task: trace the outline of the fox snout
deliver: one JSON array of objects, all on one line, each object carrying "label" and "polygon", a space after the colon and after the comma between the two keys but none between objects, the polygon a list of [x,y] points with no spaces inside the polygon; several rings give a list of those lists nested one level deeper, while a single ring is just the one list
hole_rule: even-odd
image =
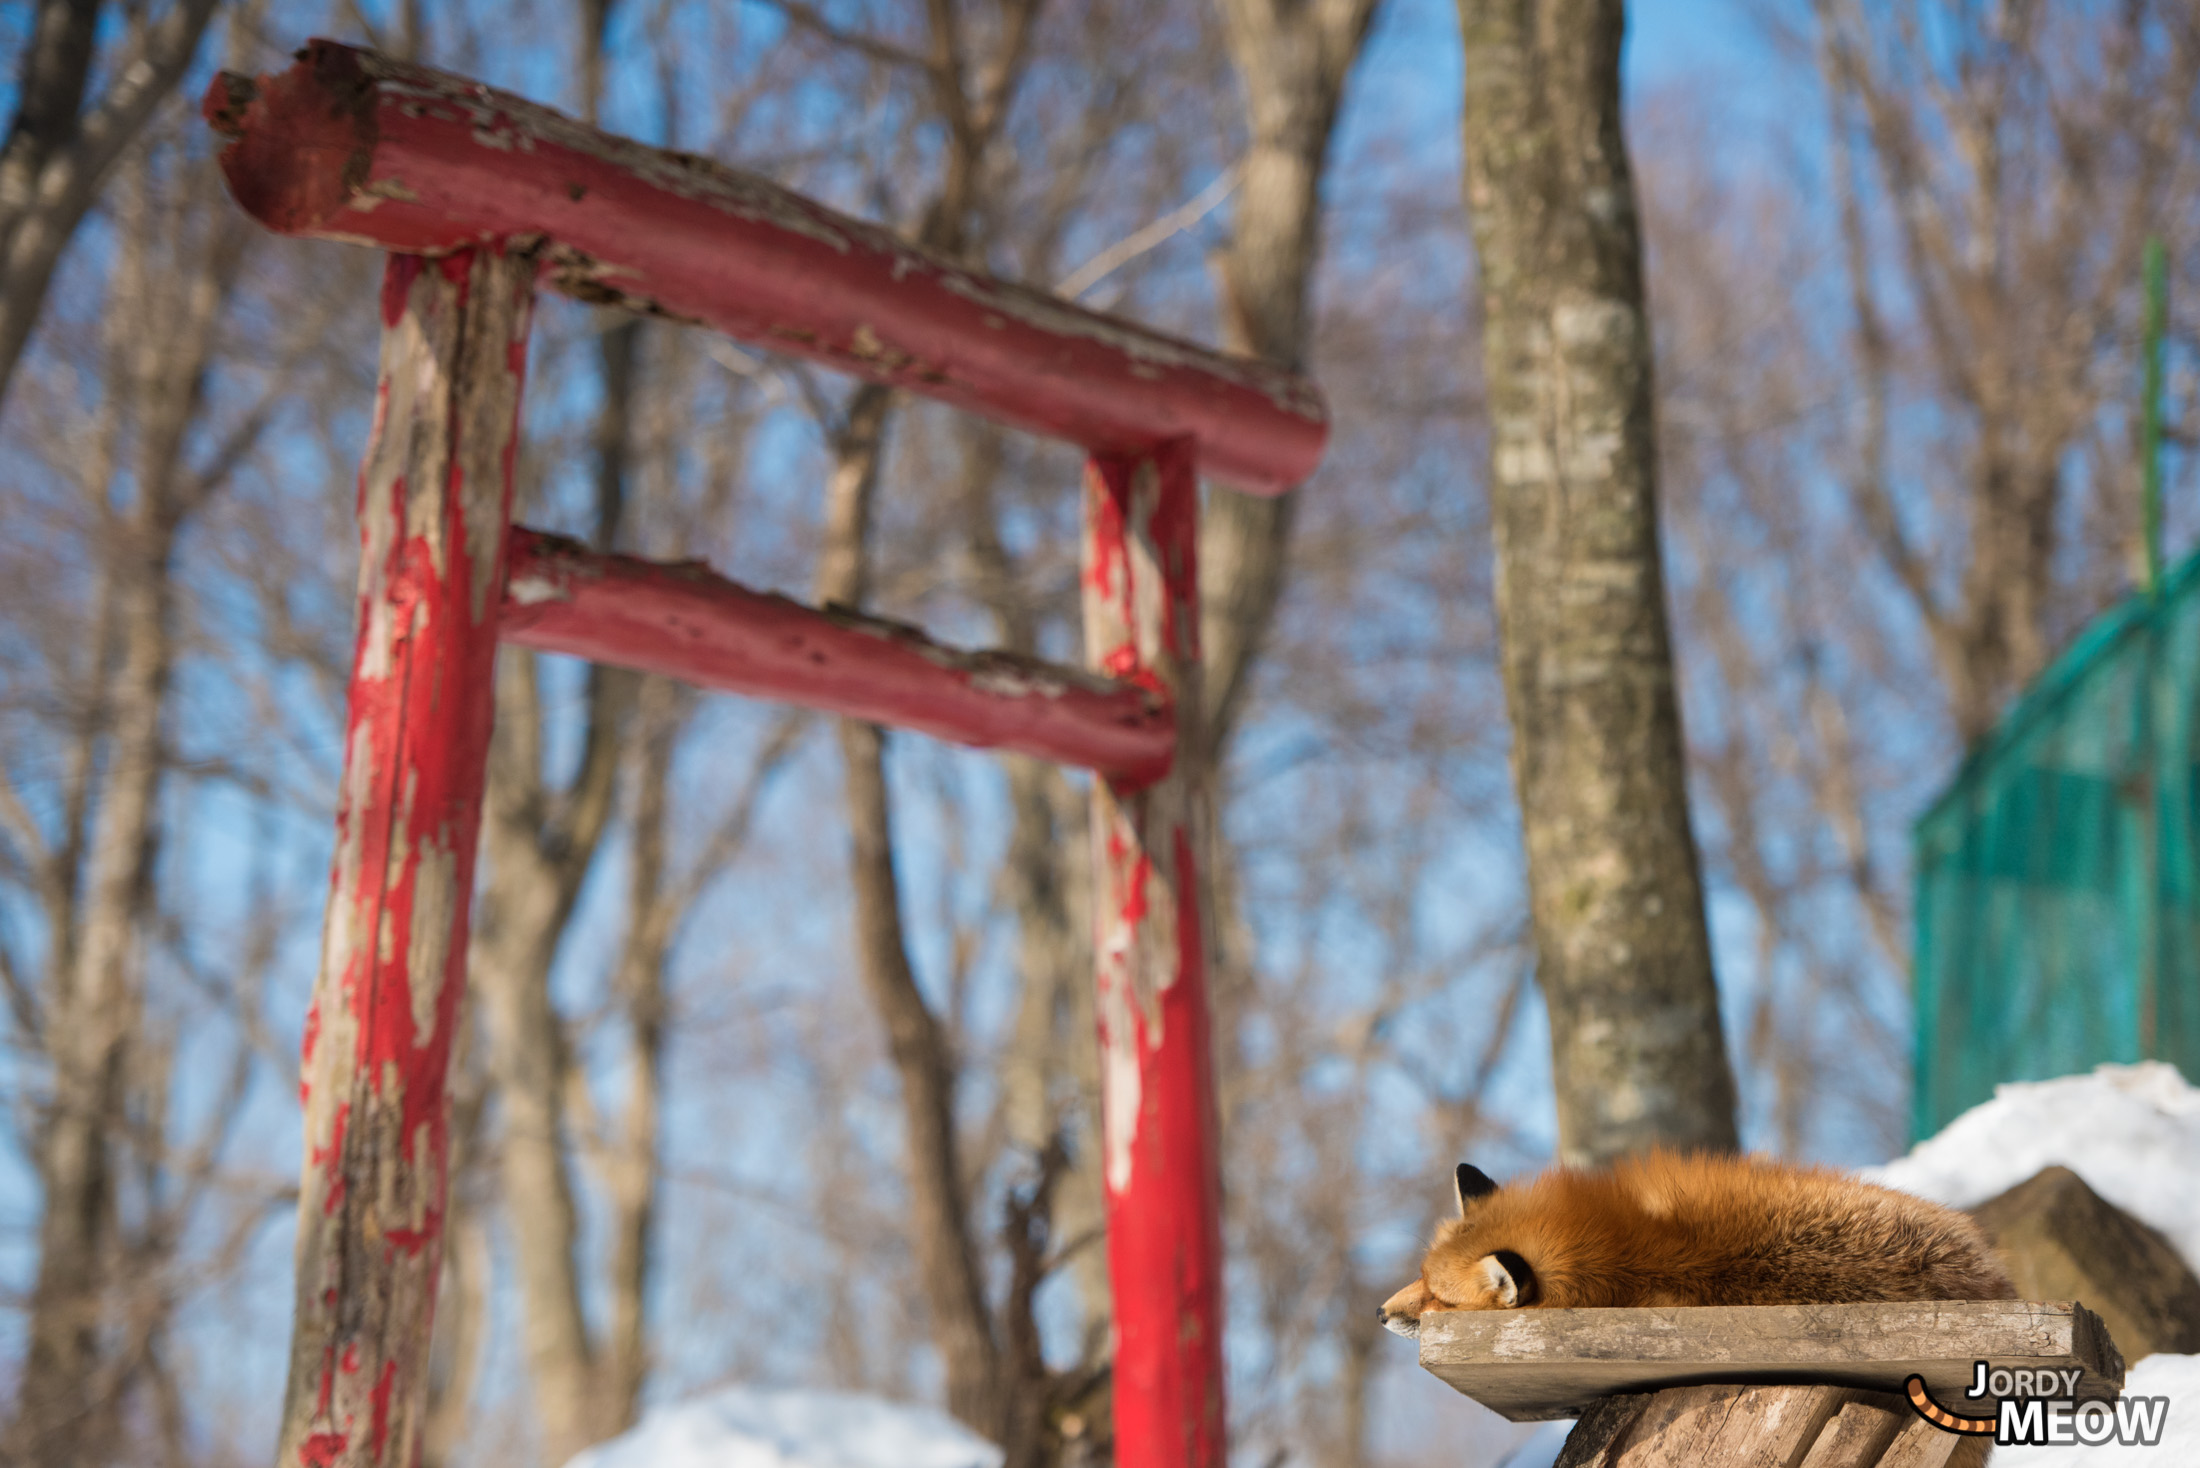
[{"label": "fox snout", "polygon": [[1430,1294],[1424,1281],[1416,1280],[1393,1295],[1379,1307],[1379,1319],[1384,1328],[1407,1338],[1417,1337],[1422,1313],[1430,1305]]}]

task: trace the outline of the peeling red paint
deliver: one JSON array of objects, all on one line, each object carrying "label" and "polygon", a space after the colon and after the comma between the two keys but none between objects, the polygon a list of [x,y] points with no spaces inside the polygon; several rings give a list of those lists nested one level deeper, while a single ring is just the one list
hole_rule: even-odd
[{"label": "peeling red paint", "polygon": [[403,316],[411,285],[425,263],[423,257],[410,254],[391,255],[385,269],[380,301],[380,316],[385,328],[395,327]]},{"label": "peeling red paint", "polygon": [[343,1453],[348,1443],[348,1435],[339,1433],[319,1433],[307,1437],[300,1445],[298,1458],[301,1468],[330,1468]]},{"label": "peeling red paint", "polygon": [[[1160,989],[1154,1024],[1137,1005],[1127,1006],[1130,1036],[1103,1034],[1103,1046],[1126,1043],[1135,1051],[1139,1089],[1127,1184],[1108,1191],[1107,1247],[1116,1302],[1115,1417],[1119,1461],[1221,1468],[1224,1456],[1219,1159],[1202,939],[1195,900],[1197,877],[1189,836],[1180,826],[1173,831],[1177,924],[1173,981]],[[1147,917],[1142,900],[1124,904],[1125,924],[1137,925]],[[1142,854],[1127,879],[1133,893],[1144,894]]]},{"label": "peeling red paint", "polygon": [[310,1103],[311,1089],[310,1079],[320,1027],[319,1003],[317,998],[310,1002],[304,1020],[302,1042],[299,1090],[301,1110]]},{"label": "peeling red paint", "polygon": [[308,1137],[308,1167],[322,1170],[325,1176],[326,1197],[323,1207],[324,1214],[334,1214],[341,1206],[346,1187],[343,1169],[343,1141],[349,1114],[349,1102],[339,1102],[335,1108],[330,1143],[327,1147],[316,1146]]},{"label": "peeling red paint", "polygon": [[[493,705],[491,686],[511,459],[534,264],[484,249],[429,262],[393,256],[384,278],[385,346],[374,433],[357,486],[362,555],[354,665],[324,955],[304,1039],[301,1094],[308,1103],[299,1228],[299,1305],[283,1431],[286,1458],[318,1468],[403,1468],[415,1453],[447,1182],[447,1071],[463,993],[467,910]],[[372,1417],[372,1433],[354,1434],[352,1423]]]},{"label": "peeling red paint", "polygon": [[[1195,831],[1205,818],[1204,772],[1181,761],[1164,778],[1147,784],[1111,780],[1094,792],[1100,889],[1095,1008],[1102,1056],[1102,1118],[1108,1254],[1115,1307],[1114,1407],[1117,1461],[1152,1468],[1222,1468],[1225,1452],[1221,1290],[1220,1179]],[[1198,704],[1196,485],[1189,446],[1175,445],[1146,459],[1097,455],[1088,467],[1084,527],[1086,637],[1091,656],[1112,675],[1165,691],[1179,705],[1179,739]]]},{"label": "peeling red paint", "polygon": [[378,1461],[383,1458],[387,1442],[391,1395],[395,1380],[396,1361],[386,1361],[381,1375],[371,1393],[370,1444],[372,1459]]},{"label": "peeling red paint", "polygon": [[1123,880],[1125,893],[1120,912],[1120,920],[1126,927],[1135,929],[1143,920],[1148,910],[1147,886],[1152,876],[1152,865],[1149,857],[1141,851],[1129,865],[1128,872]]},{"label": "peeling red paint", "polygon": [[442,1210],[432,1208],[426,1211],[424,1225],[418,1229],[394,1227],[384,1231],[384,1241],[390,1249],[408,1255],[414,1255],[440,1241],[443,1218]]},{"label": "peeling red paint", "polygon": [[[1155,495],[1149,514],[1148,531],[1157,556],[1161,560],[1164,583],[1172,590],[1160,598],[1163,644],[1174,657],[1195,663],[1199,660],[1197,597],[1179,598],[1174,588],[1198,586],[1197,559],[1198,497],[1195,486],[1182,492],[1163,491]],[[1156,468],[1157,473],[1169,473],[1167,468]]]},{"label": "peeling red paint", "polygon": [[501,636],[510,643],[678,677],[696,685],[763,697],[929,734],[961,744],[1019,752],[1146,783],[1168,770],[1175,744],[1173,711],[1165,690],[1148,678],[1109,683],[1086,672],[1001,654],[962,653],[935,645],[913,628],[839,612],[822,612],[739,586],[694,563],[671,565],[591,552],[572,541],[516,527],[511,534]]},{"label": "peeling red paint", "polygon": [[1281,493],[1313,472],[1327,439],[1327,410],[1312,383],[1298,373],[1209,350],[962,268],[892,234],[710,161],[621,140],[498,90],[332,42],[312,41],[289,71],[257,80],[218,75],[203,110],[232,139],[220,161],[238,204],[277,232],[374,243],[395,251],[435,255],[506,237],[553,241],[551,284],[576,296],[706,325],[745,340],[798,352],[850,374],[893,384],[1097,452],[1144,452],[1173,437],[1196,438],[1203,471],[1257,493]]},{"label": "peeling red paint", "polygon": [[[1086,586],[1103,598],[1117,598],[1117,584],[1128,586],[1125,541],[1125,508],[1121,497],[1106,489],[1107,479],[1102,477],[1104,492],[1090,496],[1088,512],[1090,522],[1085,535],[1087,552],[1083,575]],[[1130,653],[1135,659],[1135,647]]]}]

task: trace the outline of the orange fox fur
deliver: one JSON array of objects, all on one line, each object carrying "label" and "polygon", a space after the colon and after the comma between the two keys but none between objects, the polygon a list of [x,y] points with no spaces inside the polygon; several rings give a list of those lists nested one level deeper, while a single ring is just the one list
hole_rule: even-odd
[{"label": "orange fox fur", "polygon": [[1528,1182],[1499,1187],[1470,1166],[1459,1168],[1460,1217],[1440,1225],[1419,1278],[1383,1304],[1383,1323],[1410,1335],[1428,1310],[1727,1305],[1939,1299],[2013,1299],[2015,1291],[1977,1228],[1958,1212],[1829,1170],[1750,1158],[1655,1151],[1599,1171],[1556,1168]]}]

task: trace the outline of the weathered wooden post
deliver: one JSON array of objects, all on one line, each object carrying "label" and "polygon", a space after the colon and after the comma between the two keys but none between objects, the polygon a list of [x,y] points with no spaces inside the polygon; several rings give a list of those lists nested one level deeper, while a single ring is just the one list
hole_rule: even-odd
[{"label": "weathered wooden post", "polygon": [[1167,773],[1147,783],[1105,778],[1094,781],[1096,1004],[1101,1052],[1103,1166],[1116,1337],[1114,1401],[1117,1461],[1145,1468],[1208,1468],[1222,1463],[1224,1451],[1219,1158],[1205,976],[1205,940],[1197,870],[1210,811],[1206,771],[1198,766],[1199,608],[1196,558],[1197,484],[1192,443],[1179,439],[1147,455],[1095,455],[1087,464],[1083,518],[1083,603],[1087,661],[1100,672],[1162,691],[1177,710],[1177,756]]},{"label": "weathered wooden post", "polygon": [[492,714],[492,674],[503,594],[503,554],[535,269],[533,258],[483,246],[434,260],[395,254],[386,263],[378,404],[357,490],[361,548],[357,634],[332,879],[321,962],[305,1031],[302,1081],[307,1145],[298,1216],[296,1310],[278,1460],[286,1468],[411,1468],[422,1414],[446,1198],[446,1072],[462,996],[469,903]]}]

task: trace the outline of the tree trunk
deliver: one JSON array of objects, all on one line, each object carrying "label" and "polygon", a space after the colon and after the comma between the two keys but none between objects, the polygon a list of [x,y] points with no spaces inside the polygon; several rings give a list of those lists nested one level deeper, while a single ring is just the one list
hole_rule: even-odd
[{"label": "tree trunk", "polygon": [[[566,1155],[564,1101],[569,1065],[564,1025],[549,994],[549,974],[580,882],[595,851],[593,839],[552,858],[545,855],[539,802],[512,798],[532,776],[539,797],[539,766],[515,774],[502,758],[494,759],[482,844],[488,872],[480,903],[480,936],[472,956],[473,986],[484,1004],[485,1035],[498,1112],[497,1147],[500,1202],[511,1236],[521,1298],[525,1355],[546,1463],[560,1463],[597,1440],[594,1352],[581,1297],[578,1218]],[[500,676],[498,755],[515,723],[541,718],[520,658],[508,650]]]},{"label": "tree trunk", "polygon": [[[997,1347],[971,1232],[955,1118],[956,1065],[945,1033],[917,987],[901,923],[883,759],[884,733],[876,726],[843,719],[839,726],[850,831],[850,877],[857,909],[854,936],[858,972],[886,1031],[889,1053],[901,1084],[913,1214],[910,1236],[946,1378],[947,1409],[981,1433],[999,1439],[1004,1425]],[[836,444],[828,493],[826,538],[815,580],[819,603],[861,607],[868,585],[868,544],[883,438],[893,399],[889,390],[869,384],[856,390]]]},{"label": "tree trunk", "polygon": [[[1328,0],[1306,5],[1273,0],[1217,0],[1235,71],[1245,96],[1248,142],[1227,248],[1218,259],[1222,345],[1234,352],[1297,368],[1304,366],[1311,335],[1311,296],[1320,243],[1320,188],[1341,95],[1375,12],[1376,0]],[[1219,771],[1242,715],[1256,660],[1270,632],[1283,591],[1298,490],[1268,498],[1217,487],[1207,498],[1199,529],[1203,709],[1198,757]],[[1225,1125],[1231,1110],[1238,1015],[1247,1007],[1252,978],[1232,856],[1221,841],[1219,817],[1213,826],[1216,848],[1203,863],[1218,1073]]]},{"label": "tree trunk", "polygon": [[1483,277],[1500,638],[1541,985],[1550,1017],[1562,1160],[1595,1164],[1650,1145],[1734,1148],[1734,1088],[1723,1041],[1685,785],[1683,750],[1657,534],[1651,352],[1635,197],[1621,127],[1619,66],[1624,19],[1621,0],[1460,0],[1466,71],[1466,196]]},{"label": "tree trunk", "polygon": [[54,1090],[37,1163],[44,1201],[39,1230],[40,1249],[16,1419],[9,1435],[9,1460],[65,1468],[104,1461],[114,1443],[103,1340],[116,1184],[115,1137],[124,1122],[124,1061],[139,1020],[136,972],[162,774],[161,728],[174,649],[169,635],[171,526],[141,509],[121,534],[112,581],[121,662],[107,696],[109,777],[101,794],[71,972],[47,1014]]},{"label": "tree trunk", "polygon": [[[131,1051],[141,1042],[143,948],[166,767],[163,730],[175,657],[174,555],[179,530],[210,487],[182,471],[184,443],[200,411],[217,322],[239,268],[234,243],[217,232],[187,253],[172,276],[152,273],[165,225],[135,169],[115,211],[121,240],[108,306],[115,415],[102,425],[99,469],[86,490],[104,502],[121,459],[125,423],[134,430],[134,495],[107,527],[90,663],[98,713],[81,732],[59,879],[46,909],[52,922],[44,1036],[54,1082],[35,1155],[44,1202],[16,1415],[0,1445],[8,1462],[78,1466],[102,1461],[116,1449],[116,1402],[136,1351],[160,1331],[159,1321],[138,1321],[134,1343],[119,1349],[102,1335],[133,1269],[115,1232],[115,1207],[132,1091],[160,1096],[156,1067],[131,1065]],[[75,882],[76,836],[92,811],[81,888]]]},{"label": "tree trunk", "polygon": [[104,95],[79,115],[96,43],[99,0],[41,0],[33,26],[33,41],[24,54],[18,112],[0,154],[0,404],[37,321],[51,277],[77,225],[93,203],[102,180],[188,67],[219,0],[176,0],[156,22],[136,21]]},{"label": "tree trunk", "polygon": [[[631,1425],[641,1385],[648,1234],[656,1180],[655,1113],[658,1038],[654,1021],[636,1060],[628,1121],[646,1128],[646,1150],[623,1154],[613,1169],[612,1318],[608,1340],[588,1323],[568,1102],[577,1082],[566,1025],[550,994],[551,971],[581,891],[612,818],[638,680],[625,670],[599,666],[589,669],[580,767],[562,789],[544,778],[543,711],[534,656],[511,648],[499,663],[497,728],[483,837],[488,861],[474,983],[486,1002],[488,1055],[500,1116],[498,1144],[501,1198],[518,1265],[527,1360],[545,1461],[556,1464]],[[599,312],[597,350],[602,397],[592,427],[595,545],[612,550],[627,517],[641,323],[617,311]],[[594,122],[600,104],[610,0],[581,0],[580,56],[582,117]],[[639,906],[629,924],[645,921]]]},{"label": "tree trunk", "polygon": [[[1229,350],[1295,368],[1303,366],[1311,332],[1311,287],[1320,244],[1320,187],[1342,91],[1375,11],[1375,0],[1332,0],[1296,5],[1272,0],[1220,0],[1232,59],[1246,97],[1249,138],[1228,246],[1219,261],[1222,342]],[[1218,757],[1236,726],[1250,672],[1280,597],[1296,492],[1261,498],[1225,490],[1211,495],[1200,528],[1203,671],[1206,679],[1203,758]]]},{"label": "tree trunk", "polygon": [[621,1432],[636,1422],[648,1369],[647,1299],[661,1171],[659,1098],[662,1090],[666,1016],[665,969],[678,920],[687,904],[666,897],[673,798],[669,788],[678,739],[694,699],[668,679],[650,678],[639,689],[632,764],[634,787],[630,832],[629,929],[616,983],[627,1015],[627,1097],[614,1150],[605,1160],[610,1222],[608,1331],[600,1369],[605,1431]]},{"label": "tree trunk", "polygon": [[[622,669],[590,668],[581,764],[567,787],[555,788],[543,778],[542,710],[533,655],[508,648],[498,670],[498,723],[492,754],[483,840],[487,863],[473,981],[486,1006],[489,1066],[500,1112],[499,1151],[502,1198],[519,1268],[528,1363],[548,1462],[559,1463],[616,1431],[621,1420],[584,1309],[578,1220],[565,1103],[573,1075],[565,1024],[550,995],[551,967],[611,817],[636,678]],[[621,518],[633,396],[631,325],[623,322],[602,334],[604,397],[596,419],[597,544],[608,550]]]}]

